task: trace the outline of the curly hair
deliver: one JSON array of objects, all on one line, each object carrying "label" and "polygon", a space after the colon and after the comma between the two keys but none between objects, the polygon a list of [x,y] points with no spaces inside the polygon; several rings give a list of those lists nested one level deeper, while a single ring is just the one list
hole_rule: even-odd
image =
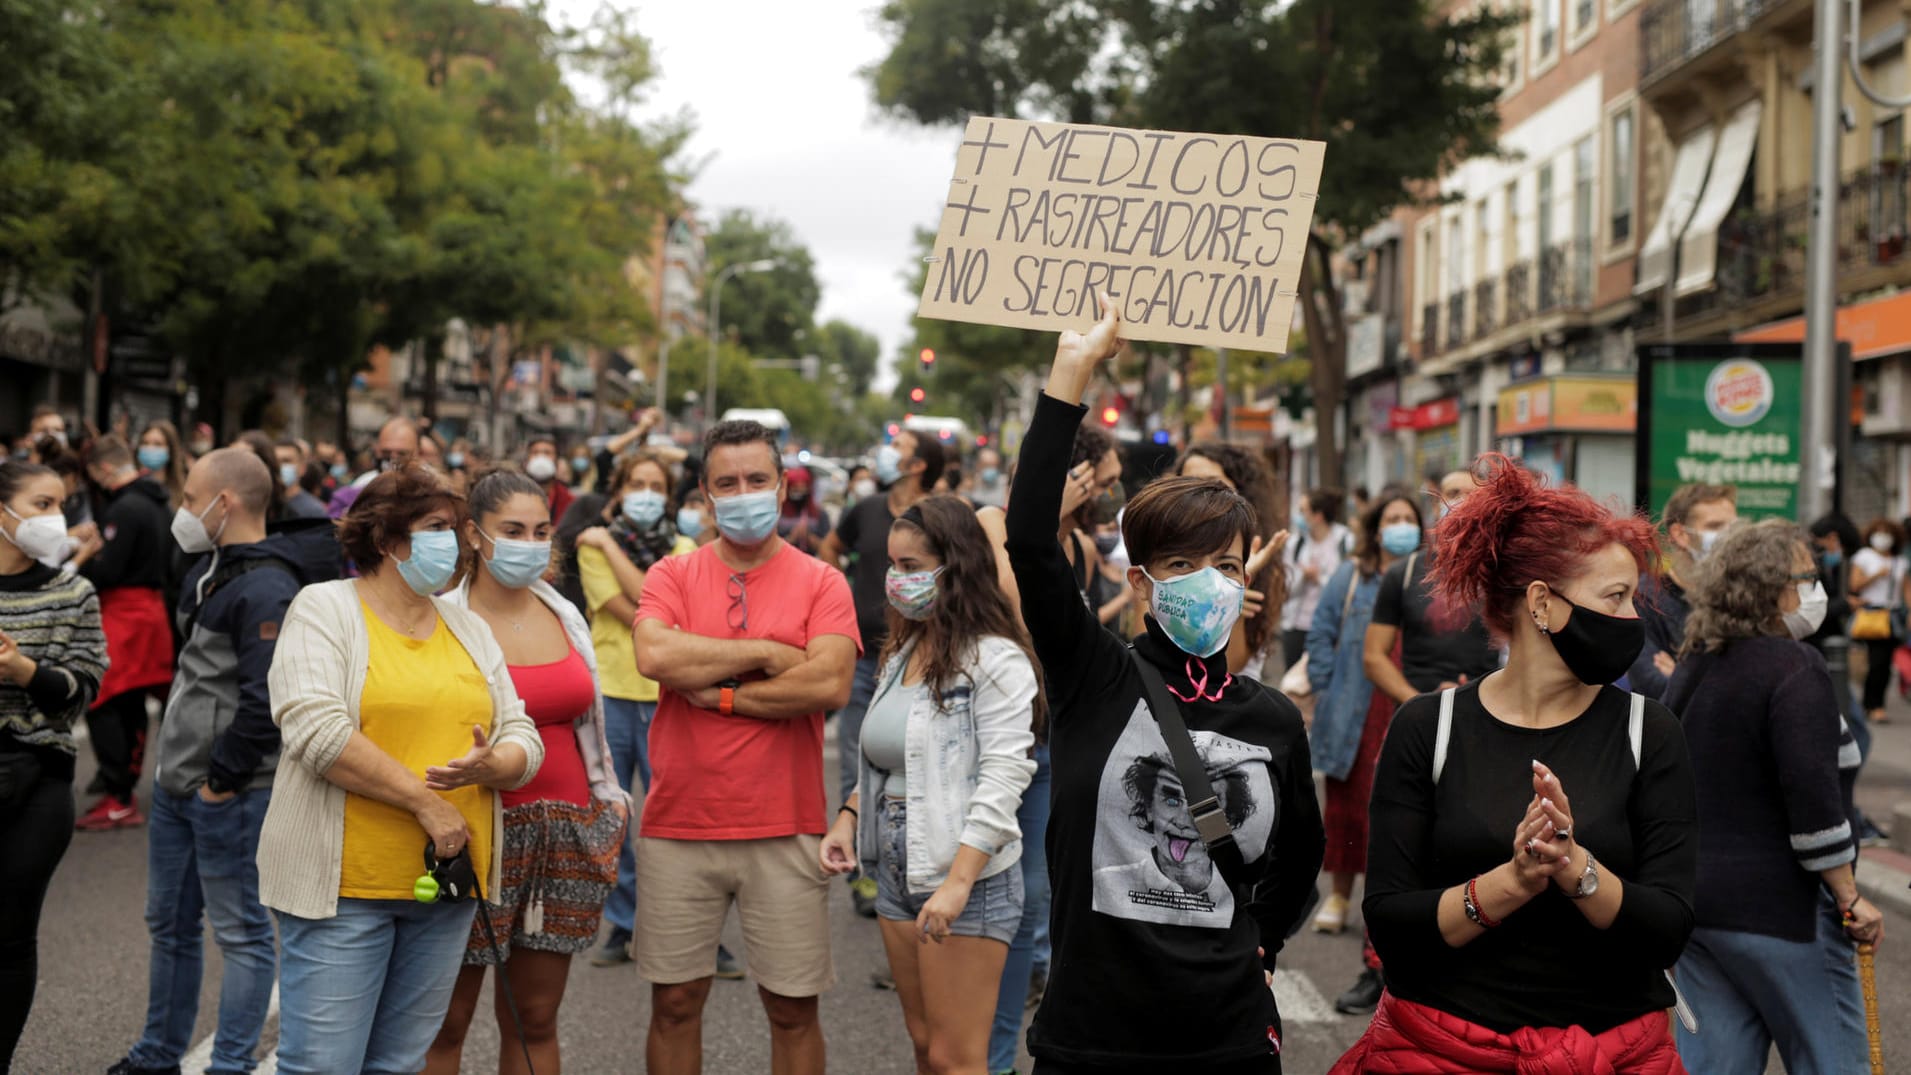
[{"label": "curly hair", "polygon": [[[1172,763],[1162,755],[1150,754],[1137,757],[1124,772],[1121,784],[1131,801],[1129,817],[1144,823],[1145,831],[1153,831],[1150,817],[1152,802],[1156,787],[1162,773],[1172,771]],[[1248,791],[1249,783],[1246,774],[1237,768],[1208,773],[1211,783],[1225,784],[1225,791],[1219,792],[1225,816],[1231,828],[1239,829],[1254,812],[1255,805]]]},{"label": "curly hair", "polygon": [[452,511],[454,526],[461,525],[465,517],[464,499],[437,474],[419,462],[383,473],[366,485],[339,524],[338,541],[343,552],[363,574],[372,574],[381,568],[386,558],[384,547],[409,537],[412,522],[442,507]]},{"label": "curly hair", "polygon": [[936,581],[937,594],[926,619],[913,621],[887,609],[888,634],[878,661],[883,664],[913,642],[925,653],[921,681],[938,700],[964,680],[989,670],[975,668],[975,644],[985,637],[1002,637],[1015,643],[1038,672],[1038,686],[1031,713],[1032,726],[1038,739],[1046,738],[1046,696],[1039,682],[1039,663],[1024,627],[1001,588],[993,548],[972,507],[952,494],[936,494],[914,504],[891,527],[915,531],[942,565]]},{"label": "curly hair", "polygon": [[1635,513],[1613,511],[1576,486],[1552,487],[1536,474],[1498,452],[1480,455],[1471,472],[1479,486],[1454,506],[1432,530],[1434,562],[1427,578],[1437,600],[1453,615],[1464,617],[1468,609],[1477,609],[1483,623],[1496,638],[1509,638],[1528,586],[1536,580],[1556,585],[1575,575],[1589,556],[1616,543],[1632,555],[1642,576],[1655,575],[1660,559],[1655,529],[1647,519]]},{"label": "curly hair", "polygon": [[1721,652],[1734,641],[1765,636],[1789,637],[1778,609],[1784,588],[1793,585],[1794,558],[1807,544],[1807,532],[1787,520],[1771,519],[1752,524],[1740,524],[1728,530],[1710,555],[1698,564],[1686,588],[1690,609],[1681,656],[1707,651]]}]

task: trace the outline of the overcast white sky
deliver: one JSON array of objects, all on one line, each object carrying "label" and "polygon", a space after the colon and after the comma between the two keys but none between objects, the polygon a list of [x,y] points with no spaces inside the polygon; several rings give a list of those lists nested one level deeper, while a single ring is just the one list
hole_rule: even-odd
[{"label": "overcast white sky", "polygon": [[[873,0],[714,0],[617,0],[634,7],[639,28],[651,40],[661,76],[643,113],[660,116],[688,106],[697,123],[688,158],[705,162],[688,193],[707,219],[724,209],[740,206],[787,220],[815,256],[823,290],[819,321],[840,317],[880,337],[886,362],[904,341],[915,302],[900,278],[912,253],[912,229],[935,222],[947,192],[960,129],[926,130],[878,117],[859,69],[884,54],[884,43],[873,26]],[[576,22],[595,9],[595,0],[562,0],[560,8]]]}]

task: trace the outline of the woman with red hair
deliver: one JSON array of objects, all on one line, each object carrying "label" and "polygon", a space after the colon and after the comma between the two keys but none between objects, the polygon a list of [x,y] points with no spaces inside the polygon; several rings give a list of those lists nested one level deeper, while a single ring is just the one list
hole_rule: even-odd
[{"label": "woman with red hair", "polygon": [[1386,994],[1367,1034],[1334,1068],[1334,1074],[1596,1070],[1653,1075],[1682,1072],[1665,1014],[1676,998],[1664,971],[1677,960],[1693,927],[1697,832],[1694,781],[1678,720],[1657,703],[1611,688],[1644,644],[1633,598],[1640,578],[1657,560],[1653,531],[1639,516],[1614,514],[1578,488],[1552,488],[1506,458],[1492,454],[1475,466],[1481,487],[1454,508],[1434,532],[1436,602],[1451,611],[1474,609],[1509,652],[1505,667],[1471,684],[1414,699],[1399,709],[1379,759],[1372,804],[1365,919],[1385,966]]}]

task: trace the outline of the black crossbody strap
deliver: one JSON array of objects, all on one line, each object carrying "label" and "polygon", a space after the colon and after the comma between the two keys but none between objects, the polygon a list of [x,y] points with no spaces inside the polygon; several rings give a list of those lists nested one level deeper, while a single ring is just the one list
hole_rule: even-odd
[{"label": "black crossbody strap", "polygon": [[1187,798],[1189,813],[1211,859],[1232,887],[1241,887],[1246,881],[1245,861],[1184,720],[1179,702],[1169,691],[1161,674],[1152,664],[1131,650],[1131,656],[1141,677],[1149,706],[1156,719]]}]

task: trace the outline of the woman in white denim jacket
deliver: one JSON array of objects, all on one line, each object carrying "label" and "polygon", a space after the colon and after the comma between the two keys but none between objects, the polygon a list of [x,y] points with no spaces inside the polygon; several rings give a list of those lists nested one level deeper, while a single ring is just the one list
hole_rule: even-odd
[{"label": "woman in white denim jacket", "polygon": [[866,715],[858,755],[862,760],[858,787],[821,844],[822,867],[833,874],[859,868],[878,879],[877,915],[919,1070],[983,1070],[999,980],[1022,911],[1021,835],[1015,816],[1035,769],[1032,753],[1044,706],[1029,643],[998,581],[991,546],[968,504],[947,495],[928,498],[901,515],[889,533],[889,628],[878,685]]}]

